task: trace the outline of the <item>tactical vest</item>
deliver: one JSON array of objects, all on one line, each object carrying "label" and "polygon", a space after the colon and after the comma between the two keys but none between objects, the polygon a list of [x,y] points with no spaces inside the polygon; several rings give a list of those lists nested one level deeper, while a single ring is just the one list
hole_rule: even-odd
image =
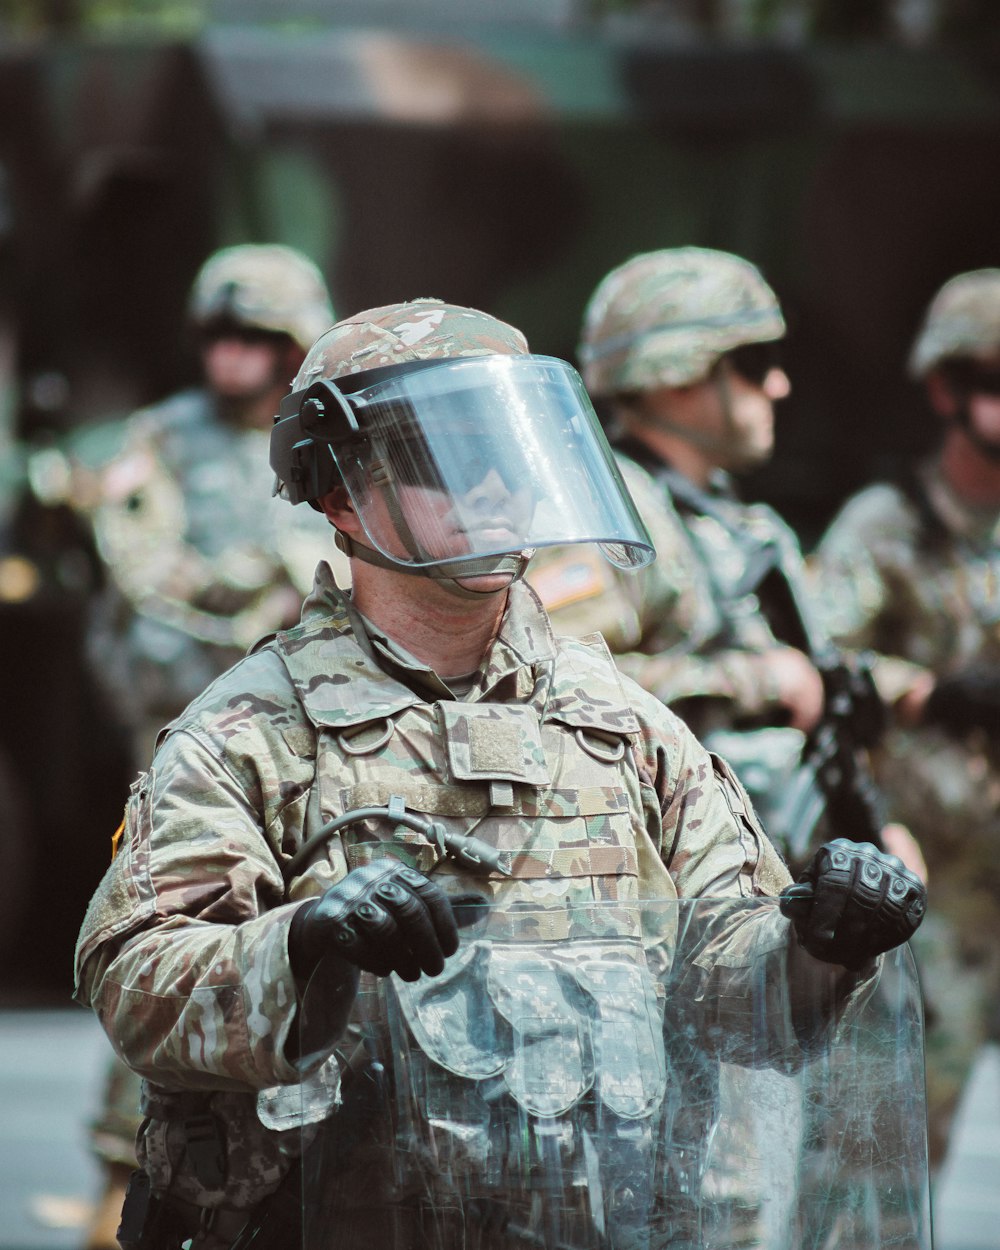
[{"label": "tactical vest", "polygon": [[[633,900],[677,897],[659,847],[661,816],[657,791],[639,772],[632,744],[640,728],[609,657],[562,642],[554,664],[539,664],[537,686],[527,701],[431,702],[367,661],[351,634],[316,636],[306,625],[272,642],[299,700],[279,694],[269,723],[289,753],[316,764],[303,815],[302,839],[307,844],[326,824],[353,811],[372,811],[314,843],[306,861],[287,877],[289,898],[300,897],[379,857],[391,856],[435,875],[449,891],[475,889],[502,902],[445,974],[400,993],[395,1028],[406,1033],[418,1120],[396,1120],[380,1141],[424,1143],[444,1152],[459,1140],[479,1141],[482,1161],[502,1159],[509,1130],[523,1120],[533,1141],[538,1127],[560,1125],[565,1148],[559,1183],[578,1185],[587,1167],[587,1124],[597,1121],[626,1151],[650,1152],[667,1088],[662,1039],[663,998],[648,970]],[[364,1164],[363,1194],[380,1184],[388,1199],[427,1177],[398,1178],[386,1153],[365,1154],[352,1135],[353,1119],[367,1126],[371,1115],[355,1116],[351,1106],[362,1083],[348,1070],[342,1088],[335,1059],[317,1074],[303,1099],[297,1086],[274,1087],[255,1095],[191,1095],[237,1143],[252,1143],[253,1170],[265,1193],[294,1149],[288,1131],[305,1118],[317,1124],[329,1115],[332,1136],[343,1139],[347,1169]],[[222,1183],[193,1175],[188,1096],[159,1091],[143,1154],[155,1188],[199,1205],[242,1206],[251,1190],[234,1165]],[[496,866],[479,873],[446,851],[443,842],[399,824],[398,812],[440,827],[453,839],[477,840],[493,851]],[[475,1034],[440,1035],[436,991],[474,1003]],[[484,1126],[481,1114],[483,1068],[511,1073],[504,1100]],[[522,1022],[515,1050],[480,1045],[483,1030],[508,1037],[512,1019]],[[542,1067],[547,1084],[510,1061],[529,1052],[559,1059]],[[569,945],[581,956],[571,974],[545,954],[545,946]],[[449,1099],[444,1134],[431,1141],[427,1110]],[[540,1017],[524,1010],[540,994],[549,1004]],[[384,1018],[364,1022],[384,1039],[390,1026]]]},{"label": "tactical vest", "polygon": [[[315,784],[308,803],[305,834],[348,812],[385,811],[357,819],[318,850],[334,869],[353,869],[388,855],[493,896],[497,903],[441,976],[372,993],[367,1010],[389,1017],[366,1022],[404,1061],[384,1160],[365,1155],[365,1167],[381,1173],[385,1196],[434,1191],[436,1203],[474,1198],[522,1209],[542,1187],[553,1201],[580,1211],[595,1158],[605,1160],[601,1184],[608,1194],[654,1166],[668,1086],[663,1038],[664,992],[648,966],[638,909],[627,905],[643,897],[677,898],[657,846],[661,817],[655,790],[639,774],[630,739],[639,729],[611,661],[575,670],[573,649],[560,648],[555,673],[545,673],[527,702],[430,702],[360,660],[352,639],[324,647],[324,678],[350,680],[350,705],[330,706],[318,715]],[[422,832],[400,828],[391,817],[404,811],[490,848],[492,865],[475,872]],[[296,688],[305,691],[312,675],[301,653],[284,650],[283,661]],[[660,955],[673,945],[670,933],[659,936]],[[649,1215],[646,1206],[628,1216],[639,1224]],[[344,1164],[360,1156],[355,1142]]]},{"label": "tactical vest", "polygon": [[[318,710],[306,695],[304,703],[316,723],[316,772],[305,821],[306,839],[330,820],[359,809],[393,807],[438,823],[453,840],[472,836],[495,851],[499,865],[484,874],[504,898],[546,903],[639,897],[641,877],[657,896],[675,897],[673,884],[658,853],[660,807],[652,786],[640,778],[630,740],[640,730],[612,663],[573,670],[572,650],[561,649],[553,681],[547,673],[526,702],[431,702],[362,661],[352,638],[324,647],[324,676],[332,689],[349,682],[350,699]],[[339,832],[324,851],[334,868],[351,870],[386,855],[400,859],[426,873],[446,858],[441,843],[411,830],[395,829],[387,818],[361,818]],[[314,679],[306,649],[281,652],[292,683],[305,693]],[[468,872],[455,862],[449,871]]]}]

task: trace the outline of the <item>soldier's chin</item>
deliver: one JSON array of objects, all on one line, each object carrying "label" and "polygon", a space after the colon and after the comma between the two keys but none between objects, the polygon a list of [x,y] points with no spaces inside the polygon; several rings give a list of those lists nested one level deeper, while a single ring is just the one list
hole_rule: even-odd
[{"label": "soldier's chin", "polygon": [[516,574],[508,572],[486,574],[468,577],[457,577],[453,579],[456,585],[484,596],[498,594],[507,590],[516,579]]},{"label": "soldier's chin", "polygon": [[764,466],[771,460],[773,452],[773,445],[766,446],[745,447],[734,450],[728,459],[728,463],[723,466],[729,471],[736,474],[749,473]]}]

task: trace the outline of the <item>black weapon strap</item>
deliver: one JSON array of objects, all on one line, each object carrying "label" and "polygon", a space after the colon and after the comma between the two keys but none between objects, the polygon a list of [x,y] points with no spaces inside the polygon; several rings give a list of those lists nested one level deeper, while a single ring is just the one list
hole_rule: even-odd
[{"label": "black weapon strap", "polygon": [[916,466],[911,465],[904,469],[896,479],[899,489],[914,508],[919,519],[921,544],[927,551],[952,541],[953,536],[944,520],[938,513]]}]

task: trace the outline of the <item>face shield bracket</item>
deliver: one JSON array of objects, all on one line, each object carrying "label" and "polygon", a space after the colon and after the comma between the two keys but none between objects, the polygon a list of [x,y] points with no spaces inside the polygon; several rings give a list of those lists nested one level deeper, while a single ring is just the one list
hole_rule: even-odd
[{"label": "face shield bracket", "polygon": [[341,481],[333,448],[362,438],[357,417],[347,397],[329,379],[319,379],[307,387],[291,393],[282,400],[271,434],[270,447],[270,464],[290,503],[310,502],[315,504]]}]

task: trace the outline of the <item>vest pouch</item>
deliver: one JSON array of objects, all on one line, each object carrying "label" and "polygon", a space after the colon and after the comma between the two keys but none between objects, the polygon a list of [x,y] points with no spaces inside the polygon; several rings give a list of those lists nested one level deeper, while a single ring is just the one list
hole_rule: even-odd
[{"label": "vest pouch", "polygon": [[489,996],[501,1017],[508,1023],[512,1036],[512,1060],[503,1074],[508,1090],[515,1102],[532,1116],[548,1118],[565,1115],[594,1084],[594,1063],[588,1001],[571,975],[539,951],[522,947],[493,946],[488,971]]},{"label": "vest pouch", "polygon": [[441,976],[409,983],[393,977],[382,984],[389,1030],[395,1093],[390,1136],[394,1182],[402,1192],[431,1192],[437,1206],[503,1187],[509,1134],[498,1123],[496,1104],[504,1092],[503,1072],[512,1059],[512,1039],[507,1022],[497,1015],[485,989],[491,944],[473,940],[450,959]]},{"label": "vest pouch", "polygon": [[418,1047],[428,1058],[448,1072],[468,1080],[481,1080],[497,1076],[506,1068],[511,1059],[511,1036],[505,1020],[498,1018],[488,995],[486,968],[490,961],[491,943],[473,942],[449,960],[445,971],[438,977],[406,982],[394,977],[392,983],[401,1013]]},{"label": "vest pouch", "polygon": [[644,965],[611,958],[589,960],[573,965],[577,984],[589,995],[592,1005],[591,1035],[597,1096],[602,1104],[619,1117],[636,1121],[650,1116],[661,1104],[666,1090],[666,1065],[663,1036],[662,1009],[651,978]]}]

